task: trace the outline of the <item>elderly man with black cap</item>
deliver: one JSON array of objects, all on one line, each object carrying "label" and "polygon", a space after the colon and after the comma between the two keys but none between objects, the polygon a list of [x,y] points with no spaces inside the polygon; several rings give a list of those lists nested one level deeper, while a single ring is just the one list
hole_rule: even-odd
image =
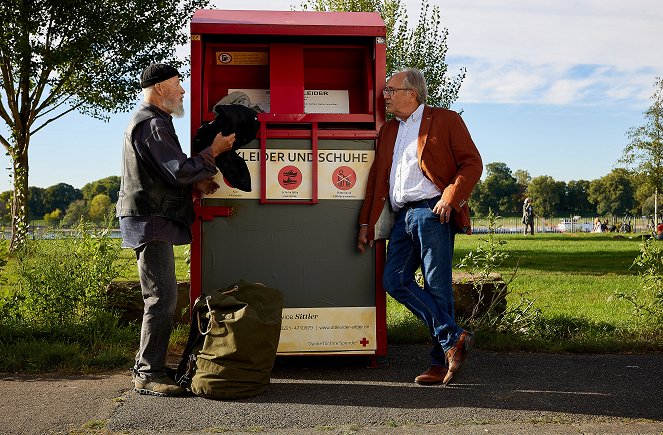
[{"label": "elderly man with black cap", "polygon": [[212,179],[216,172],[215,157],[232,149],[235,135],[217,135],[211,145],[192,157],[187,157],[182,150],[172,122],[172,116],[183,117],[183,90],[177,69],[164,64],[154,64],[147,67],[140,76],[144,102],[133,115],[124,137],[122,179],[116,210],[123,239],[122,246],[135,250],[144,305],[140,342],[133,371],[134,387],[138,393],[162,396],[180,395],[185,392],[166,375],[165,359],[176,307],[177,291],[173,246],[191,243],[190,227],[195,217],[192,198],[192,190],[211,194],[220,186]]}]

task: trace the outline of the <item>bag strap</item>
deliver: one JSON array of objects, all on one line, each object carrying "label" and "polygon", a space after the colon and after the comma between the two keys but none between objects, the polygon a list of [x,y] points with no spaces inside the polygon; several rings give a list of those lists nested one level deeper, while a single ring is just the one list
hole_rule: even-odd
[{"label": "bag strap", "polygon": [[[200,332],[200,326],[196,327],[192,321],[190,328],[189,336],[179,363],[175,378],[175,380],[180,386],[185,387],[189,386],[195,370],[195,364],[196,356],[193,352],[194,348],[202,341],[204,337]],[[200,315],[201,307],[196,307],[196,303],[194,303],[194,314],[198,320],[199,325],[200,323]]]}]

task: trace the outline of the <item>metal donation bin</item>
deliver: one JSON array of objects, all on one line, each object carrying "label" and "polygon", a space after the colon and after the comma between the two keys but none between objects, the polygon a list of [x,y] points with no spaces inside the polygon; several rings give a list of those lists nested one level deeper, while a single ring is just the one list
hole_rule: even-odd
[{"label": "metal donation bin", "polygon": [[202,292],[226,287],[241,279],[263,283],[284,293],[283,322],[278,354],[386,354],[385,296],[380,279],[385,257],[383,243],[361,255],[356,249],[357,221],[374,152],[378,130],[384,121],[385,47],[386,28],[378,13],[275,11],[199,10],[191,21],[191,132],[193,138],[199,126],[214,119],[213,106],[231,92],[242,91],[260,109],[258,138],[236,151],[247,162],[253,186],[250,193],[230,187],[219,172],[217,182],[222,186],[216,193],[195,198],[197,218],[192,228],[194,236],[191,251],[191,300]]}]

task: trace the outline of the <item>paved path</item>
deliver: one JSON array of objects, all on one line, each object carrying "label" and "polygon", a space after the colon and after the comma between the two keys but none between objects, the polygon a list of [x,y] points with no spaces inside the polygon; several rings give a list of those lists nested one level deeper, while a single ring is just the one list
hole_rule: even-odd
[{"label": "paved path", "polygon": [[449,433],[458,434],[590,434],[663,434],[663,354],[629,355],[581,355],[515,354],[474,351],[455,383],[447,387],[425,387],[414,384],[412,379],[427,367],[427,349],[424,345],[390,346],[388,357],[379,368],[366,368],[366,358],[346,357],[278,358],[271,384],[266,393],[251,399],[223,402],[194,397],[164,398],[138,395],[130,390],[129,372],[83,377],[0,376],[0,390],[6,401],[0,407],[0,434],[80,433],[164,434],[255,433],[290,434],[326,433],[405,434]]}]

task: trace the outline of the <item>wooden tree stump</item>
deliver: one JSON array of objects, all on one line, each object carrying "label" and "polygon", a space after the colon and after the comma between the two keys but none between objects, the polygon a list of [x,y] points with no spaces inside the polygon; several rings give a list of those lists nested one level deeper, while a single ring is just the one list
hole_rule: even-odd
[{"label": "wooden tree stump", "polygon": [[476,311],[475,315],[479,316],[488,313],[492,309],[495,314],[503,313],[506,309],[506,285],[501,276],[497,273],[492,273],[481,283],[477,281],[480,277],[474,277],[470,274],[465,272],[454,272],[452,278],[452,283],[454,291],[455,303],[455,313],[457,317],[467,318],[471,317],[476,306]]}]

